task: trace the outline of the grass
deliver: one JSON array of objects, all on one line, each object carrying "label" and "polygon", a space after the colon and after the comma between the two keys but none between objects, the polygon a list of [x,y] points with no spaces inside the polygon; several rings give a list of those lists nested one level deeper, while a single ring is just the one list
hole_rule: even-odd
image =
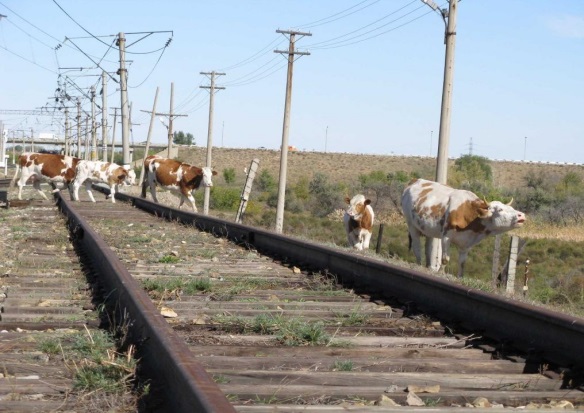
[{"label": "grass", "polygon": [[163,263],[170,264],[177,263],[181,260],[176,256],[172,255],[165,255],[159,259],[158,261],[159,263]]},{"label": "grass", "polygon": [[353,371],[354,367],[354,363],[350,360],[336,360],[333,364],[331,368],[332,371],[345,371],[345,372],[349,371]]},{"label": "grass", "polygon": [[201,292],[208,292],[212,290],[212,285],[210,279],[205,277],[198,278],[181,278],[159,279],[147,279],[142,282],[144,289],[149,292],[154,291],[161,293],[177,291],[181,291],[183,294],[192,295]]},{"label": "grass", "polygon": [[251,319],[247,319],[242,317],[224,316],[220,315],[213,318],[213,322],[219,324],[225,330],[233,333],[248,334],[250,333],[275,336],[282,345],[291,346],[324,345],[330,341],[330,337],[324,328],[324,323],[320,322],[308,322],[298,318],[291,318],[285,317],[279,314],[261,314]]}]

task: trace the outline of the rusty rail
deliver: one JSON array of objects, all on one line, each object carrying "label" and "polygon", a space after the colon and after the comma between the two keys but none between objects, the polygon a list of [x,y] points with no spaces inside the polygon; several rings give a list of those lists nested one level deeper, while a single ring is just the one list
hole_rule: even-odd
[{"label": "rusty rail", "polygon": [[[117,192],[115,198],[131,203],[136,207],[170,220],[174,220],[229,239],[235,242],[248,244],[265,254],[280,256],[308,267],[322,269],[336,275],[343,284],[371,290],[384,291],[386,296],[397,296],[415,303],[418,308],[430,314],[440,314],[440,318],[481,332],[484,336],[506,343],[530,354],[535,354],[553,363],[566,366],[584,368],[584,319],[555,312],[539,307],[463,286],[427,274],[301,240],[288,237],[269,231],[168,207],[140,198]],[[106,194],[109,189],[95,186]]]},{"label": "rusty rail", "polygon": [[68,225],[76,243],[86,253],[100,275],[107,297],[107,305],[115,310],[119,317],[130,325],[130,340],[138,345],[138,357],[146,361],[143,364],[147,376],[160,378],[167,386],[166,392],[169,411],[189,411],[226,413],[235,411],[217,385],[200,364],[195,361],[185,343],[179,339],[152,303],[149,297],[140,287],[119,259],[79,214],[75,212],[70,201],[57,194],[57,205],[68,218]]}]

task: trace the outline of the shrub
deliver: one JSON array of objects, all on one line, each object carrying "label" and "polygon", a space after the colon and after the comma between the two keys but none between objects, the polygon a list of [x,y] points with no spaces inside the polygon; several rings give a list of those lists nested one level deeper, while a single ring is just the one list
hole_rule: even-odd
[{"label": "shrub", "polygon": [[214,209],[223,210],[235,211],[238,209],[241,199],[241,192],[238,188],[234,188],[218,187],[214,186],[211,188],[210,207]]},{"label": "shrub", "polygon": [[263,169],[258,178],[257,183],[260,190],[266,192],[270,192],[276,189],[277,185],[276,179],[271,175],[267,169]]},{"label": "shrub", "polygon": [[235,180],[236,175],[235,170],[234,168],[227,168],[223,170],[223,177],[226,183],[229,184],[233,183]]}]

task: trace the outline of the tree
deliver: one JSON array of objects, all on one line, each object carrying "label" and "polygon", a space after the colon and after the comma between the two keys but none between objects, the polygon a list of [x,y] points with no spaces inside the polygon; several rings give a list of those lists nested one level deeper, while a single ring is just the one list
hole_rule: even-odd
[{"label": "tree", "polygon": [[196,145],[194,138],[194,136],[190,133],[185,134],[183,131],[178,131],[173,133],[173,141],[175,144],[186,145]]},{"label": "tree", "polygon": [[492,188],[492,170],[489,159],[484,157],[473,155],[463,155],[455,161],[454,167],[454,171],[451,175],[450,181],[453,186],[458,188],[465,189],[484,195],[489,194]]}]

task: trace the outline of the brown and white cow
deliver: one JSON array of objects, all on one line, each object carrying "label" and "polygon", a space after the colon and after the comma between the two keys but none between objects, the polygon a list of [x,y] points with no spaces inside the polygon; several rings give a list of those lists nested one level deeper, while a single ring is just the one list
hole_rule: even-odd
[{"label": "brown and white cow", "polygon": [[345,200],[348,206],[344,213],[343,220],[348,239],[349,245],[358,250],[368,249],[372,233],[372,228],[374,221],[374,212],[371,206],[371,201],[361,194],[357,194],[352,198],[346,197]]},{"label": "brown and white cow", "polygon": [[18,200],[22,199],[22,189],[28,180],[32,181],[33,186],[44,199],[48,199],[41,189],[40,186],[41,181],[47,181],[54,187],[53,194],[66,186],[72,194],[70,184],[75,176],[75,169],[79,159],[74,157],[57,154],[33,153],[24,153],[19,156],[14,177],[11,182],[11,186],[14,186],[20,173],[20,177],[18,181]]},{"label": "brown and white cow", "polygon": [[421,264],[421,236],[426,237],[426,266],[430,267],[432,247],[429,238],[441,238],[442,258],[442,265],[448,264],[450,258],[449,249],[451,243],[457,246],[459,253],[459,259],[458,278],[463,276],[465,262],[470,248],[489,235],[497,235],[522,226],[526,219],[525,214],[511,207],[512,200],[507,204],[497,201],[486,202],[470,191],[455,189],[432,181],[421,179],[415,179],[410,182],[403,192],[401,202],[403,211],[408,227],[411,244],[418,264]]},{"label": "brown and white cow", "polygon": [[173,192],[180,197],[179,210],[186,199],[191,203],[194,212],[197,212],[193,192],[201,186],[206,187],[212,187],[212,176],[216,175],[217,171],[212,171],[210,167],[205,167],[201,168],[175,160],[161,157],[156,155],[153,155],[146,158],[144,165],[145,177],[142,186],[141,198],[146,198],[146,187],[149,186],[152,197],[155,202],[158,202],[156,195],[156,186],[158,185]]},{"label": "brown and white cow", "polygon": [[79,202],[79,188],[85,183],[86,190],[92,202],[96,202],[93,196],[91,189],[92,183],[106,183],[110,188],[110,196],[113,204],[115,201],[115,193],[118,189],[120,185],[134,185],[136,180],[136,173],[131,169],[127,169],[115,163],[99,161],[81,160],[77,163],[76,170],[76,175],[72,183],[73,189],[73,199]]}]

